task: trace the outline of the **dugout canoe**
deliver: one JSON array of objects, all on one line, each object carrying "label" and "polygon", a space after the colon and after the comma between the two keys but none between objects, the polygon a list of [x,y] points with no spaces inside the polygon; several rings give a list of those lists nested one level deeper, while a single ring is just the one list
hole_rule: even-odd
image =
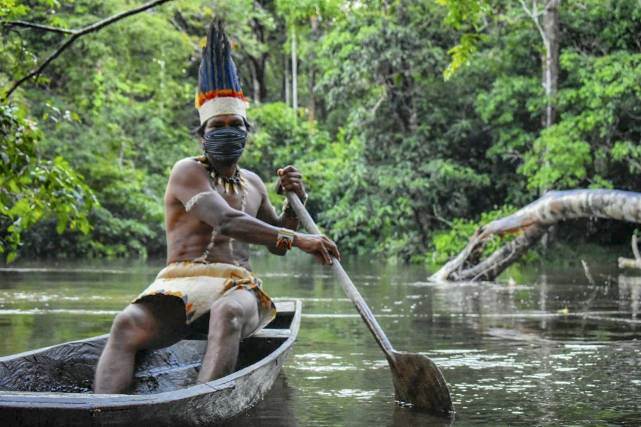
[{"label": "dugout canoe", "polygon": [[278,314],[270,324],[253,336],[241,341],[237,369],[233,374],[204,384],[195,383],[206,343],[206,336],[196,334],[165,349],[142,352],[137,356],[133,394],[92,394],[91,390],[96,364],[108,335],[58,345],[0,358],[0,425],[5,426],[59,426],[186,425],[210,425],[227,419],[254,405],[269,391],[295,341],[300,325],[301,301],[283,301],[276,303]]}]

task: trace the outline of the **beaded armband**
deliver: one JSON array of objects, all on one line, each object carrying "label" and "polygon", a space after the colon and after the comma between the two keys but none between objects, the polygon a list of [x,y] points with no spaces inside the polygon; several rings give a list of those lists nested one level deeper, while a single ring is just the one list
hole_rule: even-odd
[{"label": "beaded armband", "polygon": [[289,251],[293,246],[294,238],[296,233],[294,231],[284,228],[279,228],[276,243],[276,248],[283,248]]}]

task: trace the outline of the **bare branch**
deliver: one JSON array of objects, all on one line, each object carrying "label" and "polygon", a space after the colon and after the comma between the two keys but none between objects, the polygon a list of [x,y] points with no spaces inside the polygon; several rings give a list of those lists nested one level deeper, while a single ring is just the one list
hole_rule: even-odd
[{"label": "bare branch", "polygon": [[33,28],[45,31],[64,34],[75,34],[76,30],[67,29],[41,24],[28,22],[26,21],[17,20],[15,21],[2,21],[1,25],[9,27],[22,27]]},{"label": "bare branch", "polygon": [[4,100],[8,99],[15,90],[23,83],[31,78],[39,76],[43,70],[65,50],[79,38],[90,33],[96,32],[109,25],[127,17],[140,13],[144,11],[172,0],[153,0],[138,7],[109,17],[82,28],[74,31],[70,37],[66,40],[44,61],[36,68],[23,77],[13,83],[11,87],[3,97]]},{"label": "bare branch", "polygon": [[537,4],[536,0],[532,0],[532,10],[528,9],[528,8],[524,0],[519,0],[522,7],[525,12],[532,20],[535,24],[536,27],[539,32],[544,44],[547,48],[548,41],[544,31],[538,18],[543,14],[543,11],[539,12],[537,9],[536,4]]},{"label": "bare branch", "polygon": [[582,259],[581,258],[581,263],[583,267],[584,271],[584,273],[590,285],[594,286],[597,284],[596,283],[590,271],[587,263]]},{"label": "bare branch", "polygon": [[599,289],[596,285],[596,283],[590,271],[587,263],[581,258],[581,263],[583,267],[585,275],[590,285],[593,289],[592,293],[587,300],[583,303],[584,311],[588,311],[591,305],[595,299]]}]

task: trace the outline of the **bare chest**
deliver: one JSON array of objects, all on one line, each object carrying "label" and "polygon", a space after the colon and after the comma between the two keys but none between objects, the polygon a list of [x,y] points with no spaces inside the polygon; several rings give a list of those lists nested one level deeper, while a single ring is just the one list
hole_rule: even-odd
[{"label": "bare chest", "polygon": [[261,195],[258,188],[254,185],[241,174],[236,182],[230,182],[218,177],[210,176],[209,180],[211,188],[223,197],[227,204],[234,209],[244,212],[251,216],[256,217],[261,204]]}]

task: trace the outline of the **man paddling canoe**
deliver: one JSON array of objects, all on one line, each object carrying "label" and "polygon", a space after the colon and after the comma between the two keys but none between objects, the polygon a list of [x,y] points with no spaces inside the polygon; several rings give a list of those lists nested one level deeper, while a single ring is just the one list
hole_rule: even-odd
[{"label": "man paddling canoe", "polygon": [[[196,101],[201,123],[199,133],[205,154],[198,158],[187,158],[175,163],[164,195],[167,242],[167,266],[158,275],[155,281],[114,319],[110,336],[97,366],[94,388],[96,393],[125,393],[132,383],[135,355],[140,350],[169,346],[188,335],[195,322],[208,322],[208,346],[198,377],[198,382],[206,382],[231,373],[235,367],[240,339],[255,333],[275,317],[275,305],[262,289],[260,280],[250,272],[248,243],[265,245],[272,253],[282,255],[294,246],[313,255],[323,264],[332,264],[331,256],[340,257],[337,246],[325,236],[297,233],[298,219],[287,205],[278,216],[269,201],[264,183],[256,174],[236,166],[245,145],[248,128],[245,102],[226,36],[219,21],[211,24],[199,71],[199,85]],[[304,199],[306,195],[301,175],[292,165],[278,170],[279,189],[294,192]]]}]

